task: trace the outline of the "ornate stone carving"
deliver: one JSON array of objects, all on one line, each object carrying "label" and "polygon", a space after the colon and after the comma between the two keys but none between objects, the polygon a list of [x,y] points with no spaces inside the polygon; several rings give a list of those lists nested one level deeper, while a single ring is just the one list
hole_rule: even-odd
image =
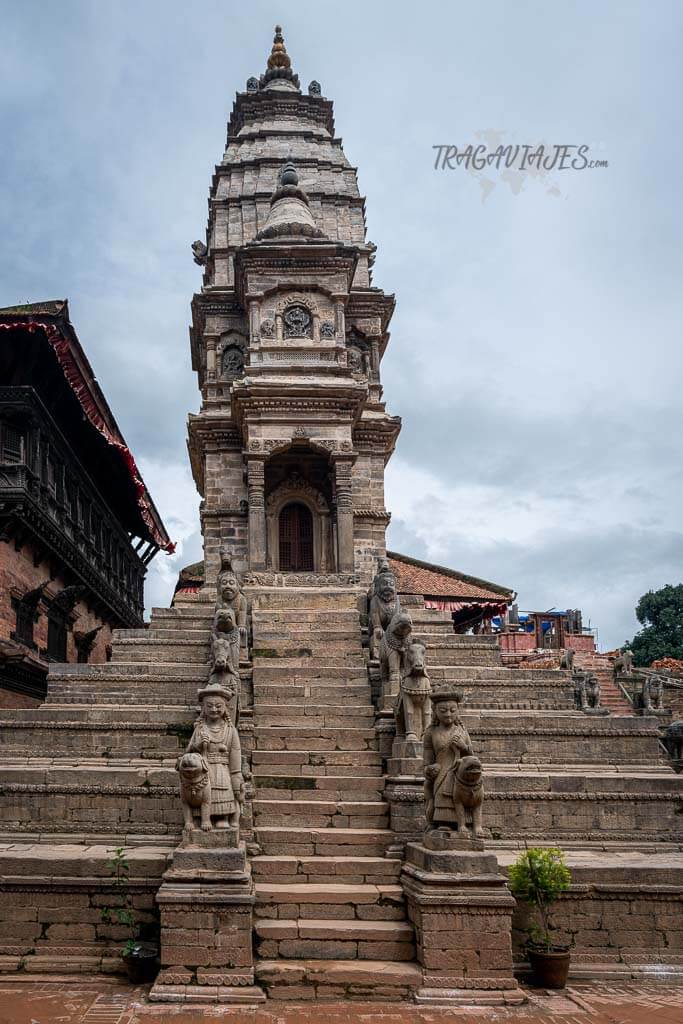
[{"label": "ornate stone carving", "polygon": [[232,566],[232,555],[229,549],[225,548],[221,551],[221,565],[217,582],[217,611],[228,608],[233,610],[235,625],[239,631],[240,645],[246,648],[247,644],[247,601],[241,589],[239,579]]},{"label": "ornate stone carving", "polygon": [[198,265],[205,266],[207,261],[208,250],[206,245],[200,240],[196,240],[191,244],[191,248],[193,255],[194,262]]},{"label": "ornate stone carving", "polygon": [[584,713],[599,714],[608,714],[607,709],[600,706],[600,683],[597,676],[589,672],[574,669],[572,677],[574,688],[575,706]]},{"label": "ornate stone carving", "polygon": [[301,423],[294,428],[292,438],[305,439],[309,437],[309,431]]},{"label": "ornate stone carving", "polygon": [[382,704],[384,709],[393,710],[393,703],[399,692],[401,670],[404,656],[411,641],[412,629],[412,620],[409,614],[399,611],[391,618],[379,642],[379,653],[380,675],[382,686]]},{"label": "ornate stone carving", "polygon": [[418,641],[412,641],[405,651],[401,673],[399,698],[396,710],[396,736],[408,740],[422,741],[425,730],[431,722],[431,704],[430,700],[431,688],[430,681],[426,671],[426,647]]},{"label": "ornate stone carving", "polygon": [[614,658],[613,666],[615,677],[619,674],[630,677],[633,673],[633,653],[629,650],[625,648]]},{"label": "ornate stone carving", "polygon": [[188,830],[194,828],[194,815],[199,811],[202,830],[208,831],[212,830],[211,815],[211,788],[209,776],[209,767],[205,757],[198,753],[185,753],[177,760],[176,767],[180,780],[180,795],[183,812],[184,828]]},{"label": "ornate stone carving", "polygon": [[246,84],[246,89],[248,93],[253,93],[258,92],[259,86],[258,78],[252,77],[248,78]]},{"label": "ornate stone carving", "polygon": [[320,335],[321,339],[335,339],[335,324],[331,321],[323,321],[320,326]]},{"label": "ornate stone carving", "polygon": [[274,337],[275,329],[274,321],[268,318],[261,321],[260,326],[260,332],[261,336],[267,339],[270,339]]},{"label": "ornate stone carving", "polygon": [[211,638],[212,669],[209,678],[209,685],[220,687],[231,694],[229,705],[230,717],[234,724],[238,722],[240,684],[239,667],[241,640],[240,630],[237,624],[233,607],[227,605],[216,609]]},{"label": "ornate stone carving", "polygon": [[560,669],[566,669],[572,671],[573,669],[575,655],[575,651],[572,647],[567,647],[560,657],[559,665]]},{"label": "ornate stone carving", "polygon": [[379,649],[382,637],[391,620],[400,610],[400,600],[397,593],[396,580],[391,570],[387,559],[379,559],[378,564],[378,570],[374,578],[370,593],[369,617],[370,621],[370,656],[372,660],[379,658]]},{"label": "ornate stone carving", "polygon": [[641,690],[638,696],[638,706],[645,712],[660,712],[664,710],[663,704],[664,690],[664,679],[661,675],[655,674],[644,674],[642,678]]},{"label": "ornate stone carving", "polygon": [[[198,800],[200,811],[206,800],[205,786],[209,787],[209,799],[208,828],[206,809],[202,818],[202,828],[209,830],[213,828],[237,828],[244,799],[244,781],[241,768],[241,748],[237,730],[230,720],[228,709],[231,693],[219,686],[211,685],[199,691],[198,698],[201,703],[201,711],[185,754],[200,754],[200,763],[191,770],[197,781],[185,783],[190,787],[194,785],[198,793],[192,798]],[[177,765],[181,776],[181,793],[183,784],[183,771],[190,771],[189,765],[181,758]],[[208,779],[201,783],[202,771],[205,763]],[[187,802],[191,819],[195,809],[191,803]]]},{"label": "ornate stone carving", "polygon": [[292,305],[283,312],[284,338],[308,338],[312,337],[312,316],[308,309],[302,305]]},{"label": "ornate stone carving", "polygon": [[359,348],[350,345],[347,350],[347,363],[352,372],[360,374],[366,374],[363,355]]},{"label": "ornate stone carving", "polygon": [[309,84],[308,89],[308,95],[317,97],[321,95],[321,86],[319,82],[313,79]]},{"label": "ornate stone carving", "polygon": [[298,472],[294,471],[290,474],[270,493],[266,502],[266,509],[269,513],[274,511],[277,505],[289,497],[307,497],[318,513],[329,513],[329,507],[323,494],[312,485]]},{"label": "ornate stone carving", "polygon": [[459,691],[443,688],[432,693],[435,720],[427,728],[424,735],[424,762],[426,815],[429,829],[447,833],[456,829],[463,837],[468,836],[467,820],[471,818],[471,839],[480,839],[482,834],[482,812],[483,790],[481,761],[473,754],[470,737],[459,716],[459,703],[462,695]]},{"label": "ornate stone carving", "polygon": [[244,575],[244,583],[248,585],[274,587],[328,586],[357,586],[360,582],[360,575],[355,573],[286,573],[264,572],[249,572]]},{"label": "ornate stone carving", "polygon": [[221,364],[221,372],[224,377],[238,377],[244,375],[244,354],[240,348],[236,346],[229,346],[223,349]]}]

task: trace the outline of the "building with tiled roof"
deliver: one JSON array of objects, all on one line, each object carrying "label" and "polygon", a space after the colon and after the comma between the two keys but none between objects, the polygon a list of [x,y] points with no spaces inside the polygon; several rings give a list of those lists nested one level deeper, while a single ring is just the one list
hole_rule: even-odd
[{"label": "building with tiled roof", "polygon": [[0,308],[0,605],[0,704],[9,705],[43,699],[49,662],[105,661],[113,628],[143,624],[143,583],[147,564],[160,548],[171,552],[173,545],[70,321],[67,300],[51,300]]}]

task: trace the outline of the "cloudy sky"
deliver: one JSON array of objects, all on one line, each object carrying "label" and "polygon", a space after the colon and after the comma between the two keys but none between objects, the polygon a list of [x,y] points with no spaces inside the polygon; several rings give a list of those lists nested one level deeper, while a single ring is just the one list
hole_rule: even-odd
[{"label": "cloudy sky", "polygon": [[[177,569],[201,555],[196,496],[185,455],[185,419],[199,407],[188,344],[189,302],[201,279],[188,245],[204,233],[209,176],[221,155],[234,92],[264,69],[275,21],[283,21],[289,53],[304,85],[316,77],[335,104],[336,126],[368,200],[368,235],[379,248],[374,281],[399,300],[382,372],[388,408],[403,417],[403,432],[387,474],[390,547],[514,587],[523,608],[581,607],[607,649],[634,635],[634,605],[642,592],[683,578],[681,427],[681,175],[683,142],[680,131],[682,5],[674,2],[432,2],[323,3],[214,0],[21,0],[0,0],[3,52],[0,68],[0,304],[68,296],[74,324],[180,553],[156,557],[148,579],[148,604],[168,603]],[[434,168],[435,146],[498,142],[514,145],[587,145],[608,167],[524,175]]]}]

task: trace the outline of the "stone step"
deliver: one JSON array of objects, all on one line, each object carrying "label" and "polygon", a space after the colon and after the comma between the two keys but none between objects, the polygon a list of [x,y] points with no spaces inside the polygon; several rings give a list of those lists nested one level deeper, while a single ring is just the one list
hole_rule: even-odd
[{"label": "stone step", "polygon": [[273,685],[255,682],[253,687],[255,705],[260,705],[264,702],[293,706],[304,705],[338,705],[341,699],[348,697],[351,706],[370,706],[370,687],[366,684],[356,686],[343,684],[331,685],[324,684],[318,685],[314,682]]},{"label": "stone step", "polygon": [[182,664],[208,666],[210,654],[210,637],[207,633],[195,639],[179,638],[171,640],[149,636],[142,639],[119,639],[113,644],[111,664],[116,665],[136,663],[153,664]]},{"label": "stone step", "polygon": [[262,751],[275,750],[300,750],[302,746],[311,751],[335,750],[346,751],[377,750],[377,740],[374,726],[354,727],[345,726],[342,730],[311,725],[285,726],[267,726],[257,723],[254,728],[254,737],[257,748]]},{"label": "stone step", "polygon": [[303,883],[314,884],[329,883],[333,880],[350,884],[398,885],[402,863],[400,859],[392,859],[385,857],[305,857],[283,856],[257,856],[251,859],[254,880],[277,884],[292,884]]},{"label": "stone step", "polygon": [[257,955],[261,957],[286,958],[316,957],[320,959],[341,960],[376,960],[380,958],[395,961],[412,961],[415,956],[414,938],[412,925],[399,921],[370,921],[296,918],[287,920],[256,920],[255,925]]},{"label": "stone step", "polygon": [[40,752],[41,756],[55,758],[63,757],[78,758],[174,759],[184,750],[191,734],[193,717],[189,714],[182,723],[174,724],[171,720],[167,726],[135,721],[126,721],[124,716],[114,723],[55,722],[0,722],[0,757],[15,756],[32,752]]},{"label": "stone step", "polygon": [[285,638],[266,640],[260,635],[252,650],[252,657],[262,665],[265,659],[275,660],[295,658],[298,662],[315,661],[324,664],[326,658],[338,663],[348,663],[351,659],[360,665],[365,665],[364,653],[358,638],[341,640],[323,639],[311,640],[297,639],[288,634]]},{"label": "stone step", "polygon": [[282,646],[324,648],[326,644],[339,644],[357,648],[360,642],[361,636],[359,629],[355,626],[345,628],[341,625],[316,624],[312,630],[311,625],[291,626],[269,629],[261,623],[255,631],[256,646],[270,648],[274,646],[278,648]]},{"label": "stone step", "polygon": [[359,683],[367,681],[367,670],[364,664],[350,665],[345,664],[335,659],[326,659],[328,664],[320,664],[314,659],[312,664],[302,663],[297,659],[260,659],[254,663],[254,680],[260,683],[271,681],[276,682],[288,680],[292,682],[307,679],[323,680],[331,682],[342,680],[348,682],[355,681]]},{"label": "stone step", "polygon": [[396,884],[352,884],[336,880],[332,882],[316,883],[297,882],[288,884],[265,882],[256,882],[255,887],[256,903],[255,912],[258,917],[273,920],[268,908],[275,908],[277,919],[289,919],[293,917],[322,918],[327,914],[339,920],[400,920],[404,918],[404,897],[402,887]]},{"label": "stone step", "polygon": [[271,999],[284,1001],[345,999],[363,1001],[379,1000],[385,1003],[405,1001],[422,985],[423,971],[416,963],[381,960],[350,960],[286,959],[270,960],[256,959],[255,964],[255,976],[257,983],[263,987]]},{"label": "stone step", "polygon": [[288,616],[293,615],[296,611],[312,613],[316,615],[326,612],[337,614],[343,611],[354,611],[358,616],[357,605],[361,592],[343,591],[319,588],[309,592],[300,591],[297,595],[293,588],[285,588],[268,592],[261,591],[251,599],[254,614],[279,613]]},{"label": "stone step", "polygon": [[263,799],[258,795],[253,804],[256,824],[262,825],[304,826],[318,828],[388,828],[388,804],[377,801],[350,801],[298,800],[294,799],[276,800]]},{"label": "stone step", "polygon": [[[280,826],[258,826],[255,830],[257,838],[264,854],[308,857],[317,856],[383,856],[386,850],[394,841],[393,833],[384,829],[320,829],[303,827],[291,828]],[[292,889],[290,885],[283,889]]]},{"label": "stone step", "polygon": [[324,769],[317,769],[318,775],[296,775],[289,773],[275,772],[271,766],[257,766],[252,770],[258,798],[276,800],[325,800],[344,801],[353,800],[374,801],[382,798],[385,782],[380,769],[373,766],[365,766],[360,769],[355,769],[352,774],[342,774],[338,765],[335,769],[335,774],[324,774]]},{"label": "stone step", "polygon": [[257,726],[269,725],[292,726],[314,726],[324,728],[362,727],[374,721],[374,710],[368,706],[329,705],[319,707],[308,705],[293,710],[284,705],[258,703],[254,708],[254,721]]},{"label": "stone step", "polygon": [[269,769],[275,766],[280,767],[286,766],[290,775],[309,774],[309,768],[349,767],[354,768],[362,766],[382,767],[382,758],[378,752],[371,750],[340,751],[336,750],[323,751],[299,750],[267,750],[255,749],[252,755],[252,766],[260,768]]}]

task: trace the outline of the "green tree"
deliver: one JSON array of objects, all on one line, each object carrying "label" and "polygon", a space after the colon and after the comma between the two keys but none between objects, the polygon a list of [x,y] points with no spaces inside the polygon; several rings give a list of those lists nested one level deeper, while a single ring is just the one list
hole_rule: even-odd
[{"label": "green tree", "polygon": [[676,586],[668,585],[656,591],[650,591],[641,597],[636,607],[636,616],[643,627],[627,646],[633,653],[635,666],[648,667],[653,660],[664,657],[683,659],[683,583]]}]

